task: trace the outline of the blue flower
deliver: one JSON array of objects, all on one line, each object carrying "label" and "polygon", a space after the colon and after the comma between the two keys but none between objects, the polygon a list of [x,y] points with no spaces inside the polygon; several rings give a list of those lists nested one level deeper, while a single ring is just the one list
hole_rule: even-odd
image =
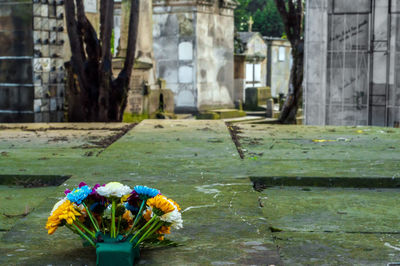
[{"label": "blue flower", "polygon": [[147,187],[148,186],[140,186],[138,185],[134,187],[134,191],[138,194],[139,194],[139,197],[143,200],[150,198],[152,198],[161,193],[160,192],[160,191],[156,189]]},{"label": "blue flower", "polygon": [[68,200],[77,204],[81,204],[84,199],[92,192],[92,189],[88,186],[87,185],[79,188],[76,188],[71,192],[67,194],[67,198]]},{"label": "blue flower", "polygon": [[127,210],[131,211],[132,214],[137,214],[137,213],[139,210],[139,208],[129,204],[130,203],[125,203],[125,205],[124,205]]}]

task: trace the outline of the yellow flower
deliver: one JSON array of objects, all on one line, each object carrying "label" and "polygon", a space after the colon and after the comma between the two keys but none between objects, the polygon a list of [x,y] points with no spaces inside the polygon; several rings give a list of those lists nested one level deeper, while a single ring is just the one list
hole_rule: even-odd
[{"label": "yellow flower", "polygon": [[121,197],[121,203],[123,203],[127,201],[127,200],[131,195],[132,194],[127,194]]},{"label": "yellow flower", "polygon": [[[153,198],[148,199],[146,203],[147,203],[148,207],[149,205],[155,212],[154,208],[162,212],[162,214],[160,215],[174,211],[175,209],[174,205],[164,196],[162,195],[158,195]],[[157,213],[155,214],[159,215],[161,214]]]},{"label": "yellow flower", "polygon": [[333,142],[336,140],[332,140],[318,139],[313,139],[312,141],[318,143],[329,142]]},{"label": "yellow flower", "polygon": [[54,210],[48,219],[47,223],[46,224],[46,229],[48,230],[48,234],[53,234],[64,219],[68,224],[72,224],[75,219],[76,221],[76,216],[80,216],[81,215],[75,208],[73,203],[68,200],[67,200],[61,204],[58,208]]}]

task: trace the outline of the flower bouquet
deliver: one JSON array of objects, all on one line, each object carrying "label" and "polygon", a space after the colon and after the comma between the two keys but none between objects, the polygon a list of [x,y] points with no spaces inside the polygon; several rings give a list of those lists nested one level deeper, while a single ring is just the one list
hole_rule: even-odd
[{"label": "flower bouquet", "polygon": [[165,234],[169,234],[171,228],[178,229],[182,228],[182,218],[179,205],[161,194],[159,190],[143,186],[135,186],[132,190],[130,187],[117,182],[111,182],[102,186],[98,184],[92,188],[82,182],[76,189],[64,191],[65,197],[54,205],[47,222],[46,227],[48,234],[53,234],[59,226],[64,226],[82,237],[87,244],[96,247],[97,265],[132,265],[139,257],[139,248],[142,243],[146,242],[163,241]]}]

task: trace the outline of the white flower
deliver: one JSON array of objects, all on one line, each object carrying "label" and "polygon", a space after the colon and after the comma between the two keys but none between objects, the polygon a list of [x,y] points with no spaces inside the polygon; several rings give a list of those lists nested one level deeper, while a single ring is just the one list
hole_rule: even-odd
[{"label": "white flower", "polygon": [[102,187],[100,187],[96,190],[99,195],[106,197],[116,197],[120,198],[132,192],[132,189],[128,186],[122,184],[118,182],[111,182]]},{"label": "white flower", "polygon": [[171,212],[165,214],[160,217],[161,220],[172,224],[171,226],[175,229],[179,229],[183,227],[183,222],[181,214],[178,209],[176,205],[172,201],[168,200],[174,208],[175,210]]},{"label": "white flower", "polygon": [[179,229],[183,227],[183,222],[181,214],[176,208],[174,211],[170,212],[165,214],[160,217],[161,220],[172,224],[172,227],[175,229]]},{"label": "white flower", "polygon": [[54,211],[60,206],[67,200],[67,197],[64,198],[56,203],[53,208],[50,214],[50,216],[53,215]]}]

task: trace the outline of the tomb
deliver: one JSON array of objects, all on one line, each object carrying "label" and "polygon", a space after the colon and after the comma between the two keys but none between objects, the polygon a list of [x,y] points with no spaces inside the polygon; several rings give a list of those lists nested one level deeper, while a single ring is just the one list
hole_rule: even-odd
[{"label": "tomb", "polygon": [[234,20],[233,15],[237,2],[232,0],[217,1],[213,0],[153,0],[153,22],[154,54],[157,65],[157,76],[165,80],[167,86],[174,94],[176,112],[196,112],[220,108],[232,108],[234,104],[233,73],[233,56]]}]

